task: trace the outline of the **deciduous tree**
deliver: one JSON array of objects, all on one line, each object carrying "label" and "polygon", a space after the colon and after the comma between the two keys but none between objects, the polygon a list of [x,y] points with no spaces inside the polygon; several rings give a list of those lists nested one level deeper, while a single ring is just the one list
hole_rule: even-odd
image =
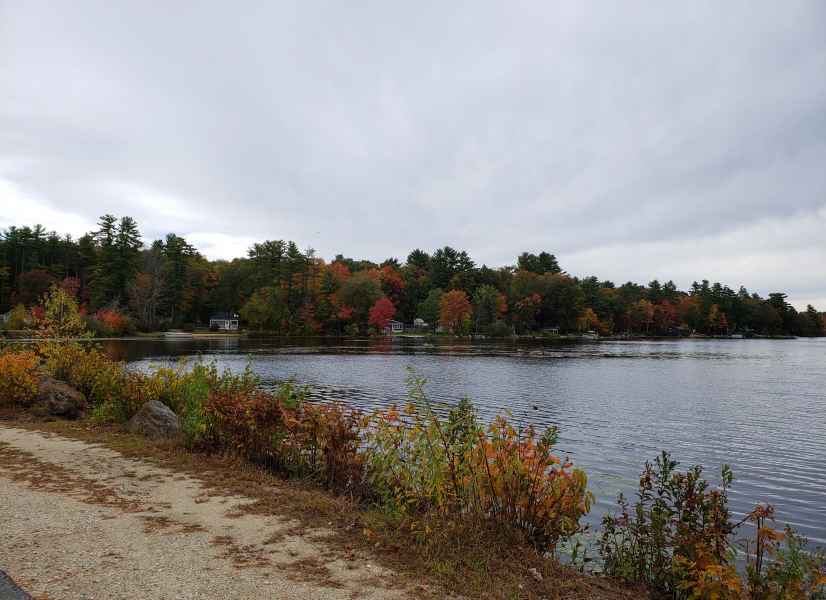
[{"label": "deciduous tree", "polygon": [[391,319],[395,316],[396,310],[391,300],[386,297],[382,297],[376,301],[370,309],[368,323],[378,331],[381,332],[389,323]]},{"label": "deciduous tree", "polygon": [[466,293],[461,290],[451,290],[443,295],[440,300],[440,304],[439,321],[441,325],[455,333],[459,333],[464,331],[469,323],[472,312],[471,304]]}]

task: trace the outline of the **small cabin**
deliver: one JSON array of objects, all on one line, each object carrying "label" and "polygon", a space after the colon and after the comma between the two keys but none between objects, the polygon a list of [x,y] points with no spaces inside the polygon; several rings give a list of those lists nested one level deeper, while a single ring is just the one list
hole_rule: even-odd
[{"label": "small cabin", "polygon": [[387,335],[402,333],[404,332],[404,323],[400,321],[390,320],[388,324],[384,329],[384,334]]},{"label": "small cabin", "polygon": [[415,318],[413,323],[413,327],[416,329],[424,329],[428,327],[428,323],[421,318]]},{"label": "small cabin", "polygon": [[209,325],[210,330],[229,331],[237,331],[239,328],[239,315],[230,313],[217,313],[210,317]]}]

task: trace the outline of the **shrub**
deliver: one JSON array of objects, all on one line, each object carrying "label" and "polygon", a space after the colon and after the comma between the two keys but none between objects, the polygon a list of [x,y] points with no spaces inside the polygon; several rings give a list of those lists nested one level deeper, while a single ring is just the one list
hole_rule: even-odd
[{"label": "shrub", "polygon": [[250,460],[268,467],[283,470],[286,466],[278,449],[286,434],[282,413],[282,405],[301,402],[300,392],[289,386],[283,386],[279,391],[278,396],[259,390],[249,392],[235,389],[215,390],[210,394],[207,412],[214,426],[214,444],[235,450]]},{"label": "shrub", "polygon": [[[826,598],[826,561],[822,556],[804,553],[805,542],[790,529],[783,533],[767,525],[775,515],[771,506],[758,506],[739,523],[732,522],[728,508],[728,489],[733,480],[733,472],[724,464],[721,473],[721,487],[713,488],[702,476],[702,468],[696,465],[685,472],[676,471],[678,464],[664,451],[654,464],[647,463],[640,479],[637,503],[632,510],[620,494],[618,515],[605,515],[599,545],[605,573],[630,581],[643,583],[659,593],[674,598],[701,598],[773,600]],[[745,582],[736,570],[733,536],[740,526],[748,521],[755,525],[754,539],[744,543],[747,561]]]},{"label": "shrub", "polygon": [[67,382],[82,391],[93,405],[119,401],[124,394],[127,383],[127,374],[124,363],[113,361],[97,348],[86,348],[78,343],[68,343],[55,346],[49,351],[45,365],[54,376]]},{"label": "shrub", "polygon": [[210,392],[248,394],[256,390],[260,380],[252,373],[249,364],[241,374],[236,375],[227,369],[220,375],[215,364],[196,363],[188,372],[186,361],[180,361],[175,369],[165,368],[157,368],[148,376],[151,381],[159,383],[159,398],[180,416],[182,433],[188,446],[192,447],[208,445],[214,436],[214,425],[207,408]]},{"label": "shrub", "polygon": [[507,337],[512,335],[512,330],[510,326],[505,322],[501,320],[497,320],[488,326],[487,331],[488,335],[492,337]]},{"label": "shrub", "polygon": [[18,304],[12,309],[7,322],[4,327],[9,330],[22,330],[26,328],[31,318],[29,313],[23,304]]},{"label": "shrub", "polygon": [[19,406],[29,406],[37,395],[38,387],[38,380],[36,371],[39,361],[36,353],[29,351],[16,351],[7,349],[0,352],[0,407]]},{"label": "shrub", "polygon": [[746,578],[749,597],[754,600],[793,599],[826,599],[826,555],[822,551],[812,552],[806,550],[807,539],[797,535],[788,524],[782,532],[774,528],[774,509],[770,506],[759,506],[745,519],[755,525],[754,538],[743,543],[747,561]]},{"label": "shrub", "polygon": [[130,318],[112,307],[108,309],[101,309],[96,312],[92,320],[92,326],[98,334],[108,336],[119,336],[134,332],[134,327]]},{"label": "shrub", "polygon": [[359,453],[362,429],[366,422],[357,411],[344,409],[340,406],[307,402],[307,389],[284,383],[274,394],[251,388],[242,381],[225,381],[213,387],[203,414],[209,425],[209,435],[213,446],[233,449],[252,461],[285,474],[311,478],[333,490],[358,495],[362,494],[363,472],[362,457]]},{"label": "shrub", "polygon": [[85,394],[93,408],[93,415],[97,420],[107,422],[122,422],[132,417],[144,401],[157,397],[147,385],[145,379],[139,374],[128,372],[124,363],[111,360],[108,356],[96,347],[87,348],[76,342],[52,342],[46,345],[41,345],[41,351],[45,356],[47,370],[55,377],[65,381]]},{"label": "shrub", "polygon": [[532,428],[516,429],[500,416],[488,428],[481,428],[470,401],[463,401],[444,418],[438,416],[424,392],[424,381],[411,375],[409,379],[411,401],[403,415],[394,408],[378,413],[367,436],[367,466],[368,478],[385,505],[403,515],[414,516],[434,511],[442,515],[489,520],[524,531],[536,547],[544,551],[553,551],[560,539],[580,531],[579,519],[589,510],[592,499],[585,474],[567,461],[563,462],[552,451],[557,432],[552,428],[539,437]]},{"label": "shrub", "polygon": [[740,582],[733,564],[729,538],[734,528],[730,521],[727,503],[727,490],[734,476],[726,465],[721,471],[722,487],[710,489],[707,481],[701,477],[703,468],[696,466],[683,473],[676,470],[678,464],[664,451],[653,464],[647,462],[639,483],[639,500],[632,511],[622,495],[618,499],[620,510],[618,515],[604,517],[599,547],[606,573],[631,581],[642,582],[661,593],[677,596],[697,590],[719,587],[718,594],[739,594]]},{"label": "shrub", "polygon": [[291,405],[282,405],[282,417],[287,434],[281,444],[282,453],[289,458],[288,462],[297,473],[310,476],[330,489],[340,492],[346,491],[359,496],[364,495],[363,457],[359,452],[362,430],[368,421],[357,411],[334,404],[313,403],[302,400]]}]

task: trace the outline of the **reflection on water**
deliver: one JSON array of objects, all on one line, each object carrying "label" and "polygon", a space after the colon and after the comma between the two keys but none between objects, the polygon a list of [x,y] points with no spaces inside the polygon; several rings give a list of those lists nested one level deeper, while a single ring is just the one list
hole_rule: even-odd
[{"label": "reflection on water", "polygon": [[826,340],[691,340],[552,344],[508,343],[468,344],[426,342],[422,340],[341,340],[300,343],[275,339],[259,340],[226,337],[207,339],[117,341],[104,343],[110,354],[142,368],[175,356],[200,354],[224,367],[240,371],[249,361],[266,386],[288,379],[312,386],[315,398],[344,401],[368,409],[404,400],[406,366],[428,379],[431,398],[452,405],[465,396],[471,397],[485,419],[507,410],[517,421],[543,427],[553,424],[560,428],[560,447],[588,472],[597,501],[591,517],[593,523],[611,506],[618,491],[633,492],[642,464],[667,448],[683,465],[701,463],[713,477],[723,462],[731,464],[737,478],[731,496],[733,510],[742,514],[759,501],[775,503],[780,520],[789,521],[816,544],[826,543]]}]

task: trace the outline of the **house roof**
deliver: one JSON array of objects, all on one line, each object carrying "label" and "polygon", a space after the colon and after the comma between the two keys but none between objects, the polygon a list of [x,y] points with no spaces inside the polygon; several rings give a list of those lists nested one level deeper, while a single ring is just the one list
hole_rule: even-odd
[{"label": "house roof", "polygon": [[239,318],[237,314],[235,314],[228,312],[217,312],[210,316],[210,320],[235,320]]}]

